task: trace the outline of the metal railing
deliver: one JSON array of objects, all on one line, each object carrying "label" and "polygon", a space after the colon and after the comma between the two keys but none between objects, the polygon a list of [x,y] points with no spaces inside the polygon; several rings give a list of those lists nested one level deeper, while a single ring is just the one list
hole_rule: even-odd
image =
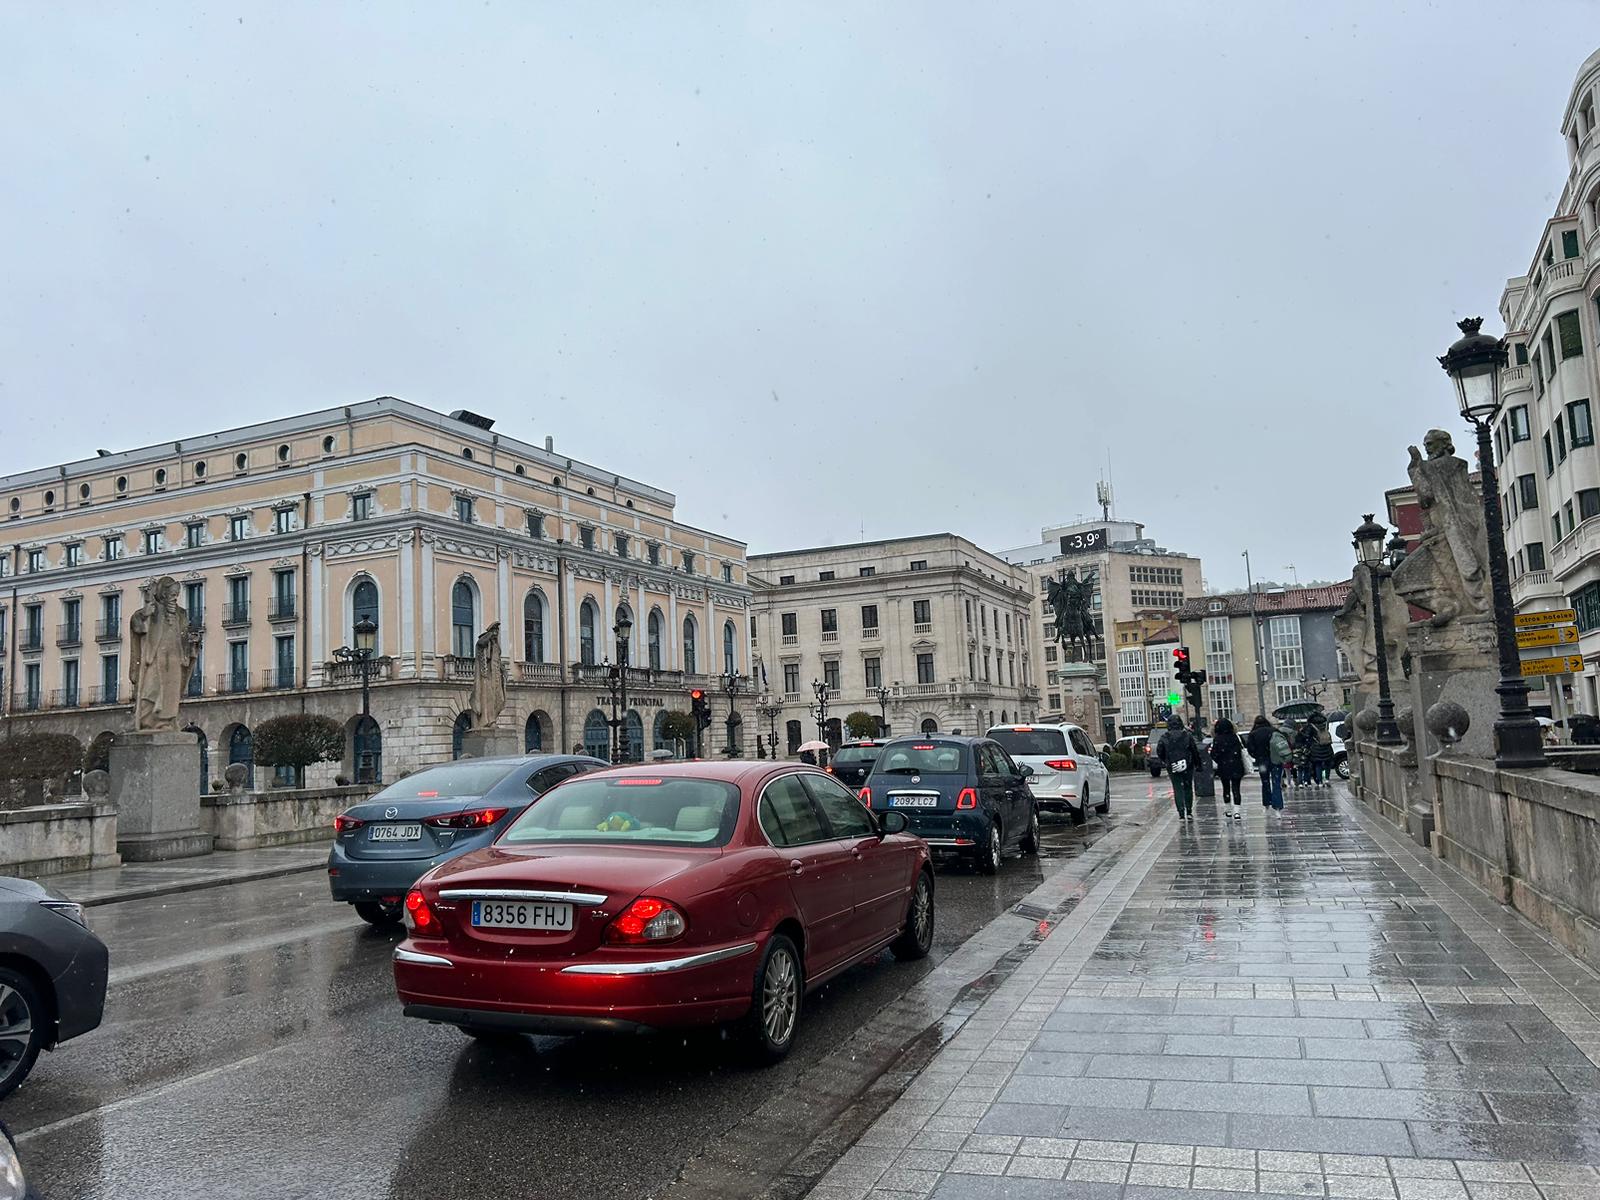
[{"label": "metal railing", "polygon": [[101,642],[109,642],[120,641],[123,636],[120,617],[115,619],[101,619],[96,621],[96,641]]},{"label": "metal railing", "polygon": [[57,627],[56,645],[61,646],[81,645],[82,635],[82,621],[63,624]]},{"label": "metal railing", "polygon": [[[362,663],[358,660],[332,660],[324,664],[322,678],[325,684],[339,685],[346,684],[359,684],[362,679]],[[393,660],[390,656],[375,656],[367,660],[367,677],[370,682],[388,681],[391,677]]]},{"label": "metal railing", "polygon": [[222,627],[236,627],[250,624],[250,601],[246,601],[225,603],[222,612]]},{"label": "metal railing", "polygon": [[263,690],[282,690],[291,689],[297,686],[295,672],[293,667],[279,667],[265,669],[262,673],[262,681],[261,685]]},{"label": "metal railing", "polygon": [[115,704],[120,702],[121,690],[119,682],[112,682],[92,689],[88,703],[93,705],[106,704]]},{"label": "metal railing", "polygon": [[43,648],[43,633],[42,628],[29,629],[25,628],[21,634],[19,642],[19,649],[25,653],[41,652]]},{"label": "metal railing", "polygon": [[294,620],[297,615],[296,597],[290,596],[277,596],[273,598],[268,616],[269,621],[283,621]]},{"label": "metal railing", "polygon": [[250,674],[248,670],[224,672],[216,676],[215,693],[225,695],[246,693],[250,691]]}]

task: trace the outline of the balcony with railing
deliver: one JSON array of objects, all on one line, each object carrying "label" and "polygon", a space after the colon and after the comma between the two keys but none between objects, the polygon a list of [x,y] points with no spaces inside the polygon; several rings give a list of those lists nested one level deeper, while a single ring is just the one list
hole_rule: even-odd
[{"label": "balcony with railing", "polygon": [[873,627],[863,628],[861,632],[861,636],[863,640],[876,640],[880,638],[880,628],[874,625]]},{"label": "balcony with railing", "polygon": [[[360,660],[333,660],[323,664],[322,681],[329,685],[361,684],[362,678],[362,664]],[[368,682],[373,683],[391,680],[393,671],[393,659],[388,656],[376,656],[367,660]]]},{"label": "balcony with railing", "polygon": [[120,703],[122,696],[122,690],[119,682],[113,682],[91,689],[88,701],[89,705],[110,705]]},{"label": "balcony with railing", "polygon": [[97,642],[105,643],[121,641],[123,636],[120,618],[97,620],[95,636]]},{"label": "balcony with railing", "polygon": [[785,646],[790,646],[797,645],[799,641],[798,634],[781,634],[781,644]]},{"label": "balcony with railing", "polygon": [[223,672],[216,676],[215,692],[220,695],[230,695],[243,694],[250,691],[251,678],[249,670],[242,670]]},{"label": "balcony with railing", "polygon": [[46,706],[46,696],[41,692],[30,692],[24,691],[15,695],[13,699],[15,712],[33,712],[43,710]]},{"label": "balcony with railing", "polygon": [[1555,581],[1550,570],[1526,571],[1511,583],[1513,603],[1519,606],[1525,601],[1537,598],[1562,595],[1561,585]]},{"label": "balcony with railing", "polygon": [[32,628],[24,628],[19,639],[19,649],[24,653],[37,653],[43,650],[44,640],[42,627],[34,627]]},{"label": "balcony with railing", "polygon": [[470,681],[476,677],[476,659],[470,656],[444,655],[437,660],[440,680],[449,681]]},{"label": "balcony with railing", "polygon": [[297,618],[297,609],[296,596],[279,596],[273,598],[267,619],[272,622],[283,622],[292,621]]},{"label": "balcony with railing", "polygon": [[225,603],[222,610],[222,627],[227,628],[236,628],[250,625],[250,605],[249,600]]},{"label": "balcony with railing", "polygon": [[204,629],[204,610],[202,606],[192,609],[186,610],[186,619],[188,627],[191,631],[199,631]]},{"label": "balcony with railing", "polygon": [[838,630],[823,630],[821,633],[821,642],[826,643],[838,642],[839,637]]},{"label": "balcony with railing", "polygon": [[929,622],[914,623],[912,631],[914,635],[926,635],[933,633],[933,624]]},{"label": "balcony with railing", "polygon": [[280,666],[273,668],[269,668],[263,671],[261,677],[261,689],[269,691],[294,689],[297,685],[295,669],[289,666]]},{"label": "balcony with railing", "polygon": [[63,647],[80,645],[82,640],[82,626],[81,622],[68,622],[57,627],[56,645]]}]

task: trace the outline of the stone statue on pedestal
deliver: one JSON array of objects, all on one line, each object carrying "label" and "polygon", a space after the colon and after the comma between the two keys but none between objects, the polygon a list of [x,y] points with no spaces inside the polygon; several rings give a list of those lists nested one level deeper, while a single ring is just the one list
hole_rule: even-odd
[{"label": "stone statue on pedestal", "polygon": [[134,732],[178,731],[178,709],[198,653],[199,635],[189,629],[187,616],[178,605],[179,584],[170,576],[163,576],[142,590],[146,601],[130,618],[130,677],[134,698],[133,725]]},{"label": "stone statue on pedestal", "polygon": [[1079,581],[1075,569],[1068,568],[1059,581],[1047,578],[1047,599],[1053,611],[1057,638],[1062,645],[1066,661],[1090,661],[1094,632],[1092,598],[1096,574],[1092,572]]},{"label": "stone statue on pedestal", "polygon": [[500,622],[494,622],[477,638],[475,646],[475,672],[469,704],[474,729],[487,730],[497,722],[506,704],[506,686],[502,652],[500,645]]},{"label": "stone statue on pedestal", "polygon": [[[1357,567],[1352,576],[1352,589],[1348,599],[1333,619],[1334,637],[1358,676],[1360,689],[1369,696],[1377,696],[1378,639],[1374,629],[1371,600],[1372,572],[1364,567]],[[1386,574],[1381,583],[1385,649],[1391,689],[1400,689],[1404,680],[1403,659],[1406,647],[1407,608],[1395,591],[1392,579]]]},{"label": "stone statue on pedestal", "polygon": [[1460,618],[1486,618],[1490,612],[1488,549],[1479,489],[1471,482],[1467,463],[1454,455],[1454,446],[1448,432],[1431,429],[1425,437],[1426,458],[1415,446],[1410,447],[1411,462],[1408,471],[1422,511],[1423,527],[1419,542],[1393,574],[1393,587],[1402,598],[1432,613],[1427,623],[1437,630]]}]

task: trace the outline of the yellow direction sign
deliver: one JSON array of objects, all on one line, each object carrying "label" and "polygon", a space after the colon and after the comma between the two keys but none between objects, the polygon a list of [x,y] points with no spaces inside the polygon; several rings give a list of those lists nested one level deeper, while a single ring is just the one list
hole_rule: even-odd
[{"label": "yellow direction sign", "polygon": [[1583,667],[1583,658],[1580,654],[1525,660],[1521,663],[1521,672],[1524,677],[1582,673]]},{"label": "yellow direction sign", "polygon": [[1567,625],[1575,623],[1576,613],[1571,609],[1516,614],[1514,618],[1514,626],[1519,629],[1532,628],[1551,625]]},{"label": "yellow direction sign", "polygon": [[1519,630],[1516,634],[1517,646],[1522,649],[1571,645],[1579,642],[1579,634],[1576,627],[1570,626],[1524,630]]}]

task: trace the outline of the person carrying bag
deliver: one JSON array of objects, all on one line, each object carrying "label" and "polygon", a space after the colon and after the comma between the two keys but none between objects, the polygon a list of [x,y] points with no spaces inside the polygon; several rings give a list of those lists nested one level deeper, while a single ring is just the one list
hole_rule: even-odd
[{"label": "person carrying bag", "polygon": [[1191,732],[1185,729],[1179,717],[1171,717],[1157,747],[1157,755],[1166,767],[1173,787],[1173,798],[1180,821],[1192,821],[1194,773],[1199,762],[1202,749]]}]

